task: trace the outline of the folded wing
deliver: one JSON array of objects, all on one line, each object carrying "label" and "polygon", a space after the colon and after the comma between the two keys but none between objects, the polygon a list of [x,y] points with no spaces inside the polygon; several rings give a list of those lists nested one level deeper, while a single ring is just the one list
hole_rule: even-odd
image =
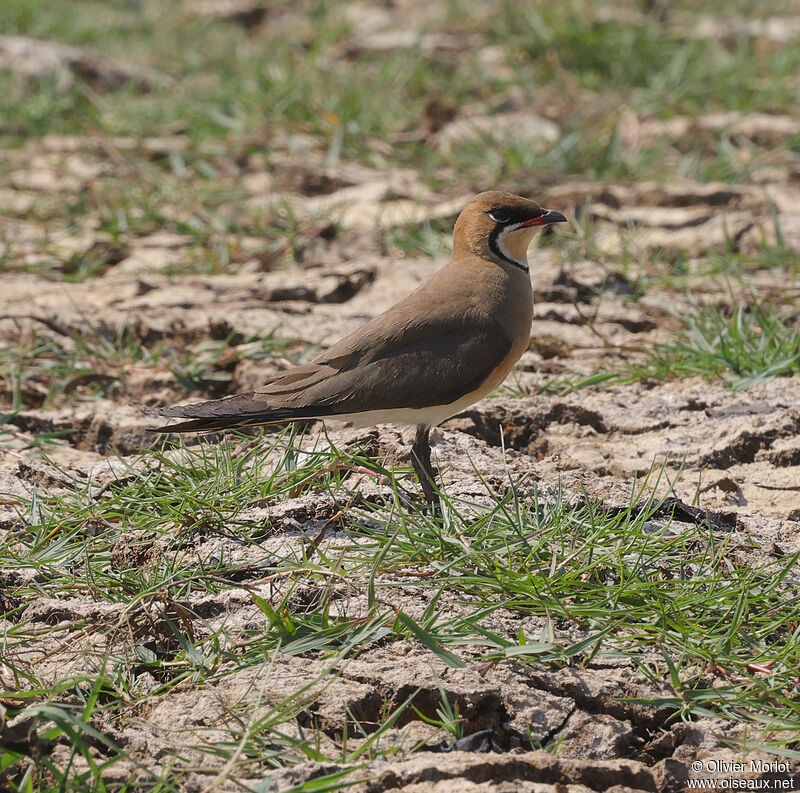
[{"label": "folded wing", "polygon": [[165,432],[204,431],[304,419],[332,417],[369,411],[402,408],[422,408],[451,403],[479,388],[509,354],[512,343],[498,321],[467,316],[467,312],[448,316],[432,315],[404,323],[397,317],[382,315],[342,340],[311,362],[292,368],[257,390],[201,403],[158,409],[157,415],[190,420],[158,429]]}]

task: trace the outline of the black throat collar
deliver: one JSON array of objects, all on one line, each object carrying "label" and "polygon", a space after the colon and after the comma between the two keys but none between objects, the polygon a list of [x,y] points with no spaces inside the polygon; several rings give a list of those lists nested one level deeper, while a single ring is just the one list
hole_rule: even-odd
[{"label": "black throat collar", "polygon": [[506,228],[498,225],[490,234],[488,241],[488,246],[491,252],[499,259],[529,274],[529,267],[511,258],[504,254],[499,243],[499,237],[501,233]]}]

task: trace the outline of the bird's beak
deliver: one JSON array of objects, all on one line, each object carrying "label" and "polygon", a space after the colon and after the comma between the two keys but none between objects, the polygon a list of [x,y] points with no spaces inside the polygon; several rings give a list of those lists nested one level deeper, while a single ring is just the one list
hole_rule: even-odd
[{"label": "bird's beak", "polygon": [[521,228],[544,225],[561,222],[567,222],[567,218],[561,213],[555,210],[545,210],[543,214],[534,217],[527,220],[521,224]]}]

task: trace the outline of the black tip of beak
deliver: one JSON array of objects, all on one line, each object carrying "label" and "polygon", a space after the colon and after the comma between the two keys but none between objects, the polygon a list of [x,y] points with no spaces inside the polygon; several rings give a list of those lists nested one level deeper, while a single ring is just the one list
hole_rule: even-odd
[{"label": "black tip of beak", "polygon": [[543,223],[548,224],[562,222],[568,222],[566,217],[561,213],[555,210],[546,210],[545,214],[542,217]]}]

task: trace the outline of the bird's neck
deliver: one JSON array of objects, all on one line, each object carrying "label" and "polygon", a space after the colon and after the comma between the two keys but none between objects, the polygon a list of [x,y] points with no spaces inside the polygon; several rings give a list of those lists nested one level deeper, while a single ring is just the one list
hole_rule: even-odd
[{"label": "bird's neck", "polygon": [[447,286],[449,294],[460,295],[466,302],[483,306],[489,311],[505,311],[508,299],[517,307],[520,304],[530,305],[532,310],[533,295],[529,272],[525,269],[490,256],[488,252],[481,257],[474,254],[459,256],[454,254],[447,266],[440,273],[440,277]]},{"label": "bird's neck", "polygon": [[464,235],[458,242],[454,242],[453,259],[460,260],[474,256],[498,264],[505,269],[514,268],[527,276],[529,269],[527,250],[536,231],[536,228],[525,228],[512,231],[501,232],[490,239],[470,239],[468,235]]}]

